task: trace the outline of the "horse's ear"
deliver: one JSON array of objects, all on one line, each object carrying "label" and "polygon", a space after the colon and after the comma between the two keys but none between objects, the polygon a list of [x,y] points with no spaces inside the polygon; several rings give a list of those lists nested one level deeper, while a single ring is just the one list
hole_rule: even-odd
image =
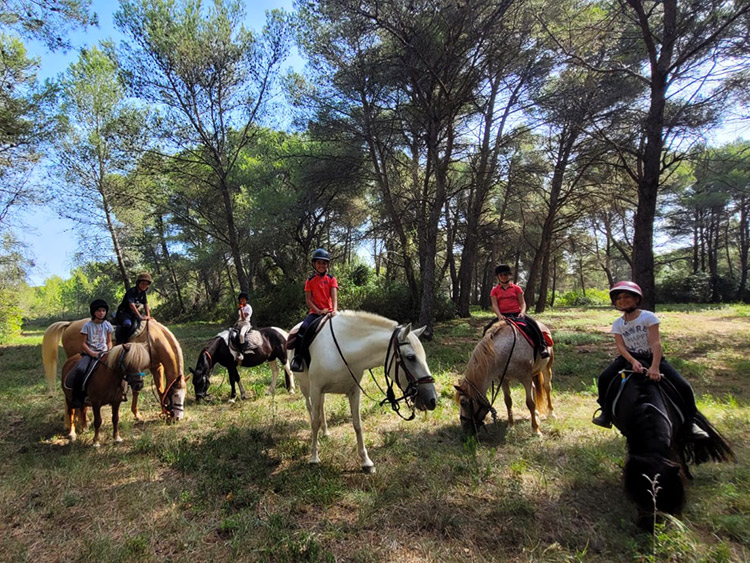
[{"label": "horse's ear", "polygon": [[458,385],[454,384],[454,387],[458,393],[463,394],[464,392],[462,388]]},{"label": "horse's ear", "polygon": [[402,338],[406,338],[411,331],[411,323],[408,323],[408,324],[404,326],[401,335]]},{"label": "horse's ear", "polygon": [[195,375],[195,373],[193,369],[194,368],[190,368],[190,367],[188,368],[190,373],[193,375]]},{"label": "horse's ear", "polygon": [[426,325],[418,329],[416,329],[412,331],[415,336],[419,337],[423,334],[427,327],[426,328]]}]

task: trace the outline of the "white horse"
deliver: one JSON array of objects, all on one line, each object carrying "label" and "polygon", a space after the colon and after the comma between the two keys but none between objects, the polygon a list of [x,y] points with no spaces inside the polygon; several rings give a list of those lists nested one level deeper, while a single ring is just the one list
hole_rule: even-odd
[{"label": "white horse", "polygon": [[[549,412],[549,416],[554,418],[554,411],[551,400],[551,391],[552,365],[554,357],[553,346],[548,346],[550,356],[546,359],[534,354],[534,348],[512,323],[496,322],[476,346],[467,366],[465,378],[455,386],[460,407],[460,420],[464,433],[473,436],[484,423],[485,418],[490,411],[494,418],[496,414],[493,404],[495,396],[489,402],[485,396],[489,388],[495,384],[502,387],[508,415],[508,425],[513,425],[512,403],[509,386],[511,380],[523,383],[526,394],[526,403],[531,415],[532,428],[536,435],[541,435],[538,420],[539,413]],[[542,333],[549,333],[549,329],[541,323],[537,323]]]},{"label": "white horse", "polygon": [[312,432],[310,464],[320,464],[318,452],[318,434],[322,427],[324,435],[328,434],[324,411],[324,397],[326,393],[344,394],[348,397],[362,468],[366,473],[374,473],[375,469],[364,445],[360,412],[361,380],[365,370],[385,365],[385,386],[392,389],[395,382],[403,395],[399,399],[391,392],[391,405],[396,411],[402,401],[412,408],[423,410],[434,410],[437,400],[437,395],[422,345],[418,338],[425,329],[411,330],[411,325],[397,326],[397,322],[368,312],[353,311],[343,311],[328,320],[310,346],[311,361],[306,370],[296,374],[310,415]]}]

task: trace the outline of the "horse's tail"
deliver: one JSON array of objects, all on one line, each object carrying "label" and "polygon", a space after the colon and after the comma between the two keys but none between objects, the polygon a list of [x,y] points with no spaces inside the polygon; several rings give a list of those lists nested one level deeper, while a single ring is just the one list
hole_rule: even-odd
[{"label": "horse's tail", "polygon": [[708,461],[725,462],[731,461],[736,463],[736,457],[729,443],[722,435],[719,431],[715,429],[702,413],[697,410],[693,421],[710,436],[706,439],[691,439],[683,445],[685,458],[689,462],[700,464]]},{"label": "horse's tail", "polygon": [[540,371],[533,375],[533,379],[535,394],[535,400],[537,412],[541,414],[545,414],[549,411],[547,407],[548,399],[546,389],[544,383],[544,372]]},{"label": "horse's tail", "polygon": [[42,344],[42,358],[45,371],[45,376],[47,387],[49,392],[54,392],[57,371],[58,355],[58,348],[63,332],[72,323],[69,321],[60,321],[52,324],[44,332]]},{"label": "horse's tail", "polygon": [[[133,342],[115,346],[110,350],[106,360],[107,366],[114,371],[119,371],[123,370],[129,373],[135,371],[141,372],[147,369],[150,364],[150,355],[147,347],[144,343]],[[123,350],[125,352],[123,357]]]}]

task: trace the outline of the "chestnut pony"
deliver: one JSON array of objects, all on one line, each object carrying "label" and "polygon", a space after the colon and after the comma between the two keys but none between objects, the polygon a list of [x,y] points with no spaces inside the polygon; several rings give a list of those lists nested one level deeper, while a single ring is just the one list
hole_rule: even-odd
[{"label": "chestnut pony", "polygon": [[[181,347],[172,332],[165,326],[152,319],[148,321],[145,329],[133,340],[145,344],[149,357],[149,366],[159,397],[163,415],[169,420],[179,421],[184,416],[184,404],[187,392],[187,386],[184,374],[184,361]],[[60,321],[49,326],[44,333],[42,345],[42,355],[48,389],[52,392],[54,388],[57,368],[58,345],[61,340],[67,358],[82,352],[80,330],[89,319],[82,319],[77,321]],[[142,420],[137,407],[138,393],[134,391],[131,410],[137,420]]]},{"label": "chestnut pony", "polygon": [[[110,405],[112,409],[113,441],[122,442],[119,432],[119,409],[126,387],[126,383],[130,385],[134,392],[143,387],[143,370],[149,366],[149,355],[146,347],[138,342],[114,346],[105,359],[98,363],[89,377],[87,388],[87,404],[91,404],[94,414],[94,447],[100,447],[100,429],[102,422],[101,409],[102,405]],[[86,413],[87,407],[77,408],[71,406],[73,390],[65,386],[65,380],[68,374],[80,360],[81,355],[73,355],[64,364],[62,370],[62,387],[66,402],[66,427],[70,427],[68,436],[71,442],[76,441],[76,425],[80,432],[87,427]]]}]

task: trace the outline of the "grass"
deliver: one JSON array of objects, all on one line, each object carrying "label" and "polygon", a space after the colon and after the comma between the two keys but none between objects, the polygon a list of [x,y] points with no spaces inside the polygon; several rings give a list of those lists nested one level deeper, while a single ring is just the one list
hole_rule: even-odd
[{"label": "grass", "polygon": [[[143,423],[135,423],[129,412],[121,413],[122,444],[113,445],[107,430],[111,423],[105,408],[105,441],[98,452],[91,447],[92,432],[83,433],[74,445],[63,438],[61,393],[46,394],[40,356],[42,329],[34,327],[0,350],[0,508],[1,560],[196,561],[236,559],[246,561],[742,561],[750,557],[750,471],[747,446],[750,429],[747,349],[750,345],[749,308],[724,306],[700,309],[676,308],[661,310],[665,349],[694,385],[701,409],[733,443],[740,463],[696,467],[685,512],[679,521],[665,521],[652,537],[639,533],[633,524],[634,508],[623,496],[620,481],[626,444],[618,433],[594,427],[589,421],[595,406],[593,381],[615,352],[608,330],[615,314],[609,309],[573,309],[540,315],[539,319],[554,329],[556,360],[552,394],[558,420],[542,420],[543,438],[533,437],[521,389],[513,388],[515,426],[508,428],[504,405],[498,404],[499,421],[475,440],[463,441],[452,391],[488,317],[484,313],[438,325],[435,339],[425,345],[440,397],[438,408],[407,423],[365,398],[362,408],[367,448],[378,470],[374,476],[361,474],[345,398],[330,395],[327,406],[331,436],[322,441],[320,467],[308,466],[309,424],[302,398],[279,389],[274,397],[263,394],[271,376],[268,366],[240,371],[250,399],[231,404],[224,369],[211,377],[215,403],[196,405],[191,396],[183,423],[169,427],[159,419],[159,408],[150,391],[142,394]],[[171,327],[182,344],[188,367],[193,365],[202,346],[220,327],[206,323]],[[369,380],[365,389],[373,396],[378,392]]]}]

